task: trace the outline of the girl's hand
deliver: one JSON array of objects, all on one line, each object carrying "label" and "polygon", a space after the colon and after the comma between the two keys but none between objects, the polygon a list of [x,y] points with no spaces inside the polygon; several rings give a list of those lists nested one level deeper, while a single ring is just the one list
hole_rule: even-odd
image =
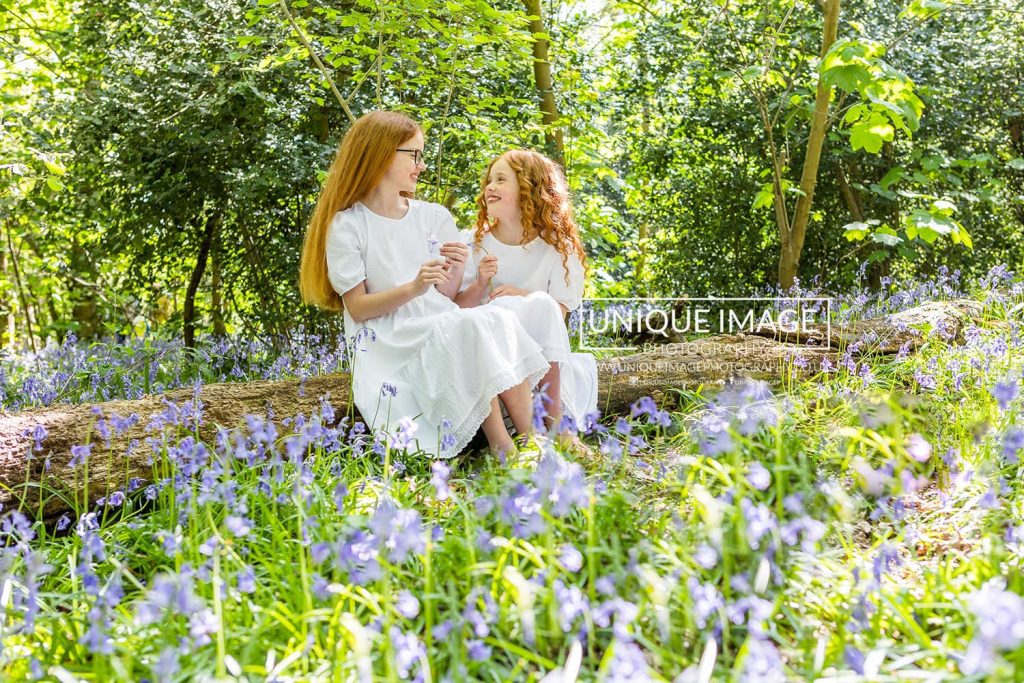
[{"label": "girl's hand", "polygon": [[446,242],[441,246],[440,251],[441,256],[447,259],[447,261],[454,270],[460,271],[464,268],[469,255],[469,249],[465,242]]},{"label": "girl's hand", "polygon": [[502,296],[528,296],[530,292],[506,284],[495,288],[491,293],[490,298],[491,301]]},{"label": "girl's hand", "polygon": [[491,279],[498,273],[498,260],[495,255],[487,254],[480,262],[478,266],[478,275],[477,279],[481,284],[485,286],[489,284]]},{"label": "girl's hand", "polygon": [[435,285],[443,284],[449,281],[450,277],[445,262],[439,259],[435,259],[423,263],[413,283],[417,296],[426,292],[430,286]]}]

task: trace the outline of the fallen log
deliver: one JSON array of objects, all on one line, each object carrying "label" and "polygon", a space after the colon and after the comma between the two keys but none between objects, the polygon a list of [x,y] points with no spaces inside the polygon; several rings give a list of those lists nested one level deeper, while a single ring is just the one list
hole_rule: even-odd
[{"label": "fallen log", "polygon": [[[49,519],[72,506],[72,501],[95,500],[127,487],[130,481],[147,482],[153,477],[147,438],[162,433],[162,422],[187,419],[201,401],[202,423],[193,426],[198,439],[212,445],[220,428],[235,428],[251,415],[272,419],[283,434],[282,421],[300,414],[309,416],[321,409],[322,398],[328,397],[338,417],[356,414],[350,403],[349,378],[346,374],[331,374],[300,380],[262,381],[214,384],[174,390],[162,395],[90,405],[59,405],[11,414],[0,414],[0,501],[5,509],[20,505]],[[789,373],[795,378],[817,372],[824,357],[836,358],[836,350],[816,339],[801,345],[759,336],[721,335],[713,337],[665,345],[624,357],[599,360],[599,408],[605,414],[621,414],[642,396],[651,395],[663,406],[672,406],[678,397],[675,391],[722,383],[738,377],[775,381]],[[852,341],[865,334],[884,343],[863,345],[859,352],[894,352],[905,343],[915,348],[924,342],[924,335],[914,332],[914,324],[940,325],[956,336],[981,307],[977,302],[933,303],[860,325],[856,331],[838,330]],[[75,465],[73,447],[93,443],[87,469]],[[109,446],[100,432],[132,414],[138,418],[109,435]]]}]

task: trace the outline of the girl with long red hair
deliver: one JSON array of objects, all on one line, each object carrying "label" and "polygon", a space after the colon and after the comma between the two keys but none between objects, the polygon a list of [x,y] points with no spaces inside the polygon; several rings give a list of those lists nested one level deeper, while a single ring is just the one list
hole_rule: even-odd
[{"label": "girl with long red hair", "polygon": [[[587,414],[596,412],[597,394],[597,367],[593,355],[570,352],[564,316],[582,304],[586,257],[573,214],[566,178],[558,164],[538,152],[527,150],[509,150],[490,163],[482,181],[474,239],[478,278],[458,298],[462,305],[484,302],[513,311],[531,336],[541,345],[552,366],[540,383],[547,386],[549,426],[584,428]],[[561,315],[557,326],[542,312],[551,298],[558,303]],[[572,420],[562,425],[563,415]]]},{"label": "girl with long red hair", "polygon": [[412,198],[423,164],[424,134],[416,122],[401,113],[376,111],[357,119],[341,141],[310,222],[303,246],[299,281],[303,300],[329,310],[342,310],[351,359],[355,405],[370,427],[385,430],[393,446],[445,457],[457,454],[482,425],[492,449],[500,453],[514,446],[500,414],[499,396],[518,431],[528,435],[532,430],[531,389],[550,367],[543,353],[511,312],[497,308],[461,309],[453,299],[474,278],[465,272],[470,251],[446,208]]}]

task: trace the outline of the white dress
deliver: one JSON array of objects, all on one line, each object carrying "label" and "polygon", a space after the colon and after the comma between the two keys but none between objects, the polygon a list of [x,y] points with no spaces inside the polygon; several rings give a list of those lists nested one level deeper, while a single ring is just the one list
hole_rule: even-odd
[{"label": "white dress", "polygon": [[[432,286],[426,292],[388,314],[357,324],[345,309],[344,322],[351,364],[355,405],[369,426],[386,431],[403,448],[403,437],[411,437],[410,449],[418,448],[432,456],[451,457],[459,453],[477,431],[490,409],[491,399],[526,379],[532,388],[550,367],[538,343],[534,342],[511,312],[498,308],[463,309]],[[463,241],[448,210],[439,205],[409,199],[409,209],[401,220],[379,216],[360,202],[336,214],[327,235],[326,256],[329,279],[335,290],[342,294],[365,281],[368,294],[413,281],[422,263],[432,258],[431,242]],[[462,284],[468,285],[476,275],[469,267]]]},{"label": "white dress", "polygon": [[548,360],[559,363],[563,414],[572,417],[578,427],[583,429],[586,414],[597,411],[597,365],[593,354],[571,352],[562,312],[556,305],[554,319],[543,299],[564,305],[570,312],[580,307],[584,291],[584,269],[581,260],[571,254],[567,260],[568,276],[560,252],[539,237],[526,245],[509,245],[499,241],[491,233],[485,233],[473,256],[478,261],[490,253],[498,258],[498,271],[492,282],[493,287],[507,284],[532,293],[526,297],[500,297],[487,305],[505,308],[514,312],[528,332],[542,347]]}]

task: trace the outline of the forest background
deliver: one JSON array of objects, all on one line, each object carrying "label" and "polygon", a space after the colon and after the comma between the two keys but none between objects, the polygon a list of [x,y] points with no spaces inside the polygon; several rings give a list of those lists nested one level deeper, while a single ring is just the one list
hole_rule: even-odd
[{"label": "forest background", "polygon": [[481,175],[491,157],[514,145],[542,149],[565,164],[590,261],[589,296],[740,296],[801,282],[832,293],[865,283],[884,290],[896,280],[933,276],[942,267],[976,276],[999,262],[1019,270],[1024,258],[1024,2],[761,1],[689,2],[501,0],[372,0],[135,1],[0,0],[0,222],[0,347],[34,349],[73,333],[80,339],[153,332],[193,343],[202,335],[236,333],[273,340],[311,331],[336,333],[341,322],[300,304],[296,283],[298,257],[306,222],[338,140],[353,117],[375,108],[405,110],[426,126],[428,169],[421,178],[420,196],[450,206],[461,228],[472,226]]}]

